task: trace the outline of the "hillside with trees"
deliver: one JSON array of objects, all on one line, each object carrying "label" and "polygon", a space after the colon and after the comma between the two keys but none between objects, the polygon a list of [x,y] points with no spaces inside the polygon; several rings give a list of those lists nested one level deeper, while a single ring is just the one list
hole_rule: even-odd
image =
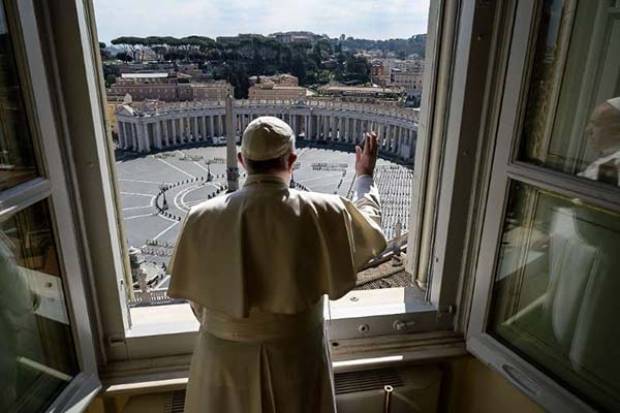
[{"label": "hillside with trees", "polygon": [[[279,73],[290,73],[299,78],[300,86],[313,87],[335,81],[350,84],[367,84],[370,80],[370,63],[367,57],[360,55],[361,51],[374,50],[397,56],[424,55],[424,47],[425,35],[414,36],[409,39],[394,39],[381,41],[347,38],[330,39],[326,36],[316,36],[312,41],[283,43],[272,37],[255,34],[243,34],[235,37],[219,37],[215,39],[203,36],[190,36],[179,38],[167,36],[153,36],[145,37],[125,36],[114,39],[110,42],[120,51],[113,55],[107,52],[105,57],[126,62],[152,60],[185,63],[197,63],[208,78],[228,80],[234,87],[236,98],[246,98],[248,94],[249,77],[255,75],[271,75]],[[112,80],[110,73],[106,73],[106,79]]]}]

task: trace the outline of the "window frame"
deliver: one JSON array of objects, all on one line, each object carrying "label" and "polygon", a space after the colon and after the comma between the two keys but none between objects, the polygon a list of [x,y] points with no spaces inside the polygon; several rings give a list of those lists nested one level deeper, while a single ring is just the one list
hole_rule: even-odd
[{"label": "window frame", "polygon": [[[425,194],[412,203],[412,227],[421,231],[411,231],[409,240],[429,248],[423,251],[413,248],[410,272],[428,275],[431,285],[426,311],[338,320],[340,347],[334,353],[336,359],[357,358],[373,345],[378,352],[420,353],[419,342],[437,346],[438,352],[429,351],[424,358],[437,354],[464,355],[463,336],[468,308],[468,259],[476,250],[475,240],[469,240],[463,228],[475,230],[477,223],[477,194],[484,189],[484,168],[479,165],[480,154],[489,150],[477,130],[486,122],[482,114],[492,89],[488,71],[473,67],[469,62],[474,58],[490,61],[498,34],[497,5],[493,2],[452,2],[441,0],[431,2],[432,23],[427,33],[435,39],[427,43],[435,49],[427,59],[434,68],[424,75],[425,100],[428,109],[421,114],[418,144],[426,149],[416,154],[416,164],[428,165],[423,174],[414,176],[414,193]],[[57,101],[53,102],[64,121],[66,146],[72,149],[72,161],[75,172],[75,183],[72,189],[80,200],[79,214],[84,244],[100,246],[86,250],[92,270],[92,296],[96,302],[93,316],[98,320],[101,359],[107,380],[118,381],[128,376],[186,371],[196,332],[188,332],[137,337],[126,333],[131,323],[123,291],[123,283],[129,273],[127,250],[122,233],[119,196],[114,174],[111,140],[104,121],[104,93],[92,0],[67,0],[70,6],[60,13],[40,2],[38,6],[45,17],[41,28],[53,53],[48,58],[55,63],[51,76]],[[395,332],[395,321],[413,321],[416,325],[404,333]],[[381,336],[361,334],[359,324],[370,324]],[[59,62],[72,61],[75,67],[62,67]],[[460,222],[457,230],[449,224],[455,221]],[[458,208],[464,202],[469,208]],[[460,167],[468,172],[462,175]]]},{"label": "window frame", "polygon": [[551,411],[595,411],[591,407],[523,357],[487,333],[486,329],[491,306],[492,293],[511,182],[520,182],[563,195],[582,199],[587,203],[616,211],[620,211],[620,191],[612,186],[566,174],[518,160],[518,151],[522,137],[521,131],[529,87],[538,19],[540,8],[535,0],[518,1],[513,7],[514,20],[510,30],[510,51],[504,64],[506,74],[498,122],[494,133],[496,141],[494,157],[485,212],[480,249],[475,275],[472,308],[467,333],[467,349],[499,372],[514,385],[544,408]]},{"label": "window frame", "polygon": [[50,214],[50,226],[53,231],[61,273],[66,308],[69,318],[75,354],[80,371],[48,406],[46,411],[68,410],[77,406],[84,406],[94,398],[101,386],[98,376],[97,358],[94,342],[89,308],[86,299],[86,271],[77,234],[76,220],[72,212],[75,208],[67,183],[68,179],[64,166],[64,152],[57,130],[57,122],[52,108],[49,85],[45,76],[42,50],[32,0],[5,0],[6,19],[15,53],[15,59],[19,74],[21,90],[33,142],[34,156],[39,172],[38,176],[6,190],[0,192],[0,220],[5,220],[39,202],[45,202]]}]

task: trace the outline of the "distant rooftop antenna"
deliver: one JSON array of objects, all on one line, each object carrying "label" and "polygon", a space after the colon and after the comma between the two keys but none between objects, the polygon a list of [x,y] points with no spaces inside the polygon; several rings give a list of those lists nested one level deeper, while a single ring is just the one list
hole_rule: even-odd
[{"label": "distant rooftop antenna", "polygon": [[237,190],[239,185],[238,184],[239,175],[237,162],[236,143],[236,132],[235,121],[233,111],[233,96],[227,95],[225,109],[227,144],[227,172],[228,192],[233,192]]}]

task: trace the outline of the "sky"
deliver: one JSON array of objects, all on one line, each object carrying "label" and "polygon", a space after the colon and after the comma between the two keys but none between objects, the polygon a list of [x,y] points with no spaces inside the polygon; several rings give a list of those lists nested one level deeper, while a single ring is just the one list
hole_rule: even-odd
[{"label": "sky", "polygon": [[415,34],[426,33],[429,0],[156,0],[94,0],[99,39],[109,44],[110,40],[120,36],[176,36],[199,35],[211,37],[235,35],[241,33],[252,33],[267,34],[280,31],[303,30],[335,37],[342,35],[370,39],[407,38]]}]

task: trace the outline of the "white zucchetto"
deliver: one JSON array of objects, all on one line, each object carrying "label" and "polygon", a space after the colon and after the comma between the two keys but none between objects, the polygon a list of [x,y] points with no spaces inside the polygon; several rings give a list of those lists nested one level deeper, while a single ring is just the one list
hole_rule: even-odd
[{"label": "white zucchetto", "polygon": [[278,158],[289,152],[294,151],[295,141],[294,133],[290,126],[279,118],[268,116],[264,116],[256,119],[251,122],[243,133],[241,148],[241,152],[244,158],[256,161],[260,161]]}]

